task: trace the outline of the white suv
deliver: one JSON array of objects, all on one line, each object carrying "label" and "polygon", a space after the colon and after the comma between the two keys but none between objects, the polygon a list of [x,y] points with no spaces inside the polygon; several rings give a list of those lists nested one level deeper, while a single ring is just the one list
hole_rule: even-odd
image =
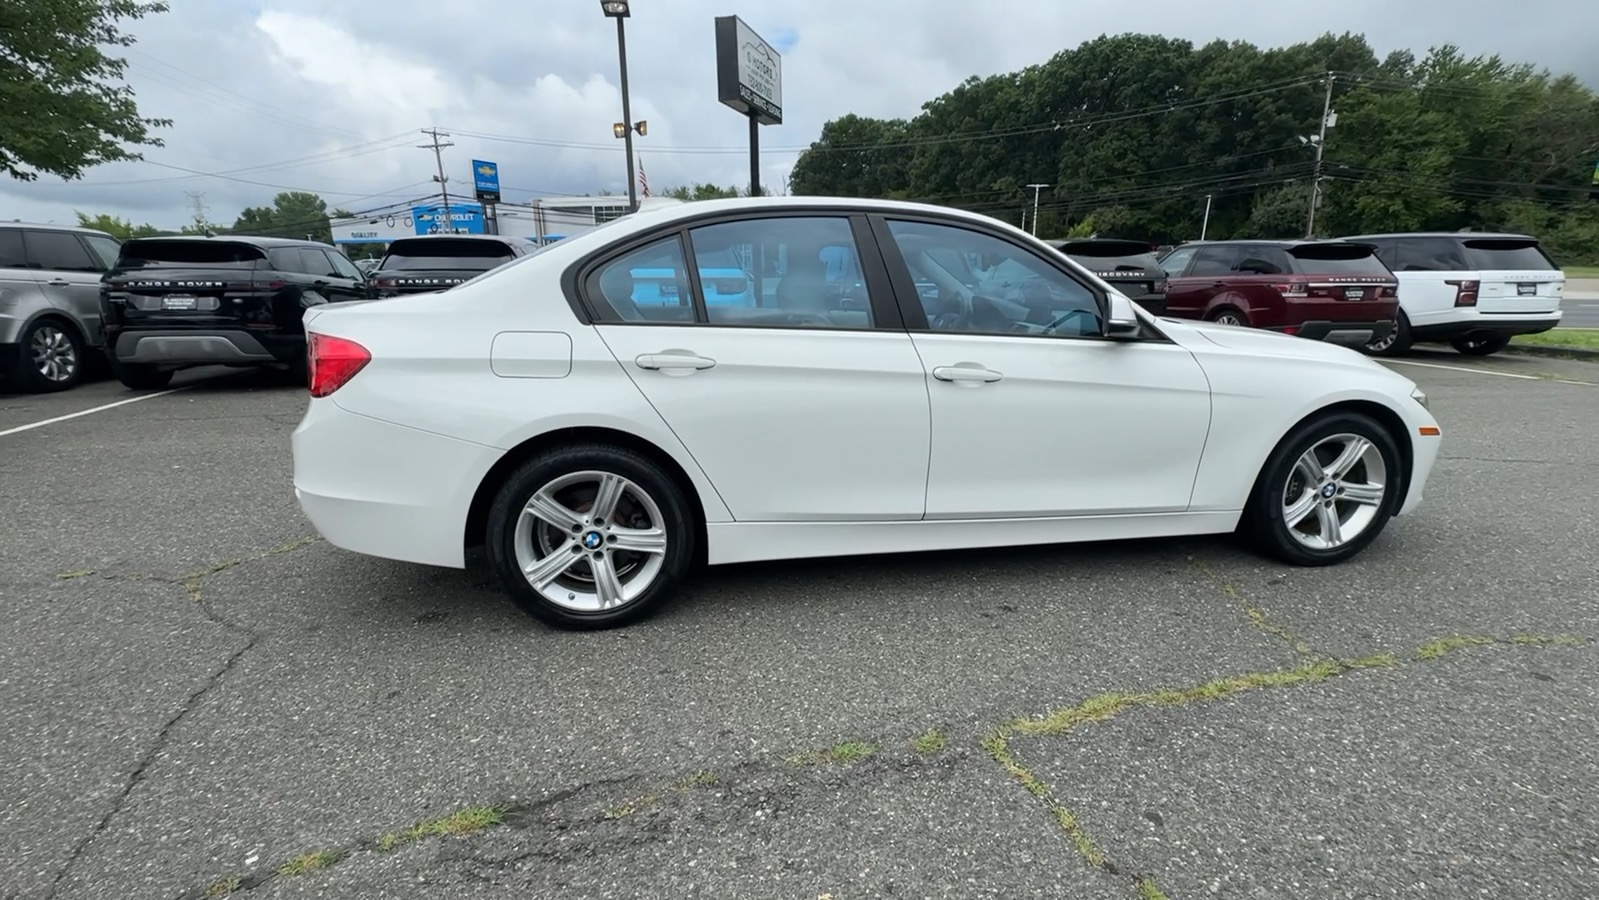
[{"label": "white suv", "polygon": [[1374,245],[1378,256],[1398,278],[1400,310],[1397,326],[1388,337],[1367,346],[1367,351],[1384,357],[1403,353],[1416,342],[1447,342],[1463,354],[1485,356],[1505,348],[1513,336],[1545,332],[1559,325],[1565,274],[1543,251],[1537,239],[1528,235],[1475,232],[1412,233],[1348,236],[1340,240]]}]

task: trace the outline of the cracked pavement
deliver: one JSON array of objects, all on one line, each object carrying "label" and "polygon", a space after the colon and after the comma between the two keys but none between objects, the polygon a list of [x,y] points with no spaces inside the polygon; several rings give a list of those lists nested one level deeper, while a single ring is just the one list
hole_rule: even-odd
[{"label": "cracked pavement", "polygon": [[[0,597],[13,619],[0,649],[0,897],[525,897],[1174,897],[1584,896],[1599,878],[1599,647],[1599,523],[1589,501],[1599,482],[1585,449],[1599,436],[1599,366],[1553,360],[1422,353],[1394,366],[1429,391],[1446,443],[1425,504],[1350,565],[1304,571],[1266,562],[1219,538],[733,567],[704,573],[661,617],[626,630],[584,635],[548,631],[515,611],[480,565],[458,573],[358,557],[318,542],[291,495],[288,437],[304,406],[303,393],[253,375],[184,374],[175,393],[4,436]],[[60,396],[0,398],[0,431],[126,399],[118,384],[100,382]],[[494,823],[380,849],[381,836],[473,807],[495,807]],[[859,759],[797,761],[832,747]]]}]

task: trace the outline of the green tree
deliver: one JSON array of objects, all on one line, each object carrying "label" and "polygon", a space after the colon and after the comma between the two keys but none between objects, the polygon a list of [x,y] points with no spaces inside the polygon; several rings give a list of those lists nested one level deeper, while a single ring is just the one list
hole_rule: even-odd
[{"label": "green tree", "polygon": [[76,214],[80,226],[105,232],[121,240],[157,235],[163,233],[161,229],[147,223],[138,225],[133,224],[131,220],[126,220],[104,213],[92,217],[78,210]]},{"label": "green tree", "polygon": [[287,191],[277,194],[271,206],[245,208],[228,231],[243,234],[312,239],[327,242],[332,240],[330,213],[325,200],[316,194],[302,191]]},{"label": "green tree", "polygon": [[131,89],[120,82],[127,65],[124,59],[108,55],[100,48],[130,46],[136,39],[121,30],[122,21],[166,11],[167,3],[138,0],[8,0],[0,5],[0,170],[19,180],[33,181],[41,171],[69,180],[80,178],[86,169],[108,162],[143,158],[127,146],[162,146],[162,141],[150,132],[171,125],[171,120],[141,117]]},{"label": "green tree", "polygon": [[736,187],[724,187],[709,183],[703,183],[690,186],[685,185],[672,188],[661,195],[685,201],[692,201],[731,198],[747,195],[747,191],[741,191]]}]

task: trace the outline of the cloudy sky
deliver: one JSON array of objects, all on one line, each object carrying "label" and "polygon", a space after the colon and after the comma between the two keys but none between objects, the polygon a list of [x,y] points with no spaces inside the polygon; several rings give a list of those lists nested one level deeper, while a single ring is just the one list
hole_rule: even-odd
[{"label": "cloudy sky", "polygon": [[[284,188],[317,191],[333,205],[363,211],[428,195],[435,162],[418,129],[436,125],[454,133],[445,157],[452,184],[470,187],[470,159],[498,161],[507,202],[604,190],[626,193],[625,157],[610,125],[621,118],[615,28],[594,0],[171,0],[171,11],[135,24],[129,76],[146,115],[174,119],[163,148],[147,148],[145,162],[101,166],[72,184],[47,175],[31,184],[0,180],[0,218],[71,222],[77,209],[175,228],[190,218],[196,196],[212,221],[229,224],[245,205],[262,205]],[[1152,31],[1201,43],[1218,37],[1279,46],[1329,31],[1362,31],[1381,52],[1447,43],[1576,73],[1599,86],[1599,63],[1588,0],[1345,0],[1341,4],[1229,0],[635,0],[627,34],[633,117],[648,121],[648,135],[636,141],[651,188],[703,181],[740,185],[747,181],[747,125],[715,100],[714,16],[737,13],[782,53],[784,124],[762,128],[763,182],[775,187],[824,121],[845,113],[903,117],[968,76],[1013,70],[1107,32]]]}]

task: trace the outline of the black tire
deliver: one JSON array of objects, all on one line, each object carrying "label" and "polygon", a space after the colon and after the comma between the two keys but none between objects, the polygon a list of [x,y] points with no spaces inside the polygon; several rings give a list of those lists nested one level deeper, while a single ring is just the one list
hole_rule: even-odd
[{"label": "black tire", "polygon": [[155,365],[146,363],[126,363],[112,359],[112,368],[117,380],[128,389],[141,391],[162,389],[168,386],[173,378],[176,370],[163,370]]},{"label": "black tire", "polygon": [[42,318],[30,324],[20,337],[19,352],[15,370],[11,373],[13,382],[20,391],[31,393],[52,393],[71,389],[82,381],[87,363],[84,344],[74,327],[57,318]]},{"label": "black tire", "polygon": [[1394,328],[1387,343],[1374,342],[1365,346],[1363,350],[1370,355],[1378,357],[1388,358],[1397,357],[1408,353],[1413,346],[1414,342],[1407,317],[1402,310],[1398,314]]},{"label": "black tire", "polygon": [[1498,352],[1508,346],[1510,340],[1508,336],[1497,334],[1478,334],[1474,335],[1464,335],[1451,339],[1450,344],[1459,353],[1470,356],[1487,356]]},{"label": "black tire", "polygon": [[[552,627],[573,630],[598,630],[631,624],[653,614],[673,596],[694,560],[697,528],[689,502],[675,480],[651,459],[630,450],[601,443],[567,446],[540,455],[517,468],[499,488],[487,515],[485,545],[490,566],[516,604],[527,614]],[[657,574],[641,593],[617,606],[597,611],[577,610],[558,604],[533,587],[518,561],[519,524],[533,495],[559,479],[585,472],[599,472],[622,477],[649,497],[660,514],[666,545]],[[542,524],[526,538],[542,560],[551,558],[573,544],[545,551],[539,540],[567,534]],[[607,560],[618,560],[618,584],[632,566],[642,566],[647,556],[606,550]],[[561,575],[557,583],[582,591],[585,551],[573,550],[580,571]],[[646,506],[629,492],[623,506],[646,518],[652,518]],[[583,505],[562,500],[568,510]],[[566,490],[582,492],[581,485]]]},{"label": "black tire", "polygon": [[[1240,530],[1263,552],[1289,564],[1304,566],[1326,566],[1346,561],[1361,552],[1379,536],[1399,506],[1407,484],[1408,472],[1403,469],[1401,455],[1395,439],[1381,423],[1363,414],[1348,412],[1331,412],[1306,421],[1284,438],[1268,459],[1259,476],[1247,502]],[[1339,434],[1352,434],[1367,439],[1379,452],[1386,472],[1384,495],[1372,511],[1372,519],[1357,536],[1334,548],[1311,548],[1295,537],[1285,520],[1284,501],[1300,458],[1320,442]]]}]

